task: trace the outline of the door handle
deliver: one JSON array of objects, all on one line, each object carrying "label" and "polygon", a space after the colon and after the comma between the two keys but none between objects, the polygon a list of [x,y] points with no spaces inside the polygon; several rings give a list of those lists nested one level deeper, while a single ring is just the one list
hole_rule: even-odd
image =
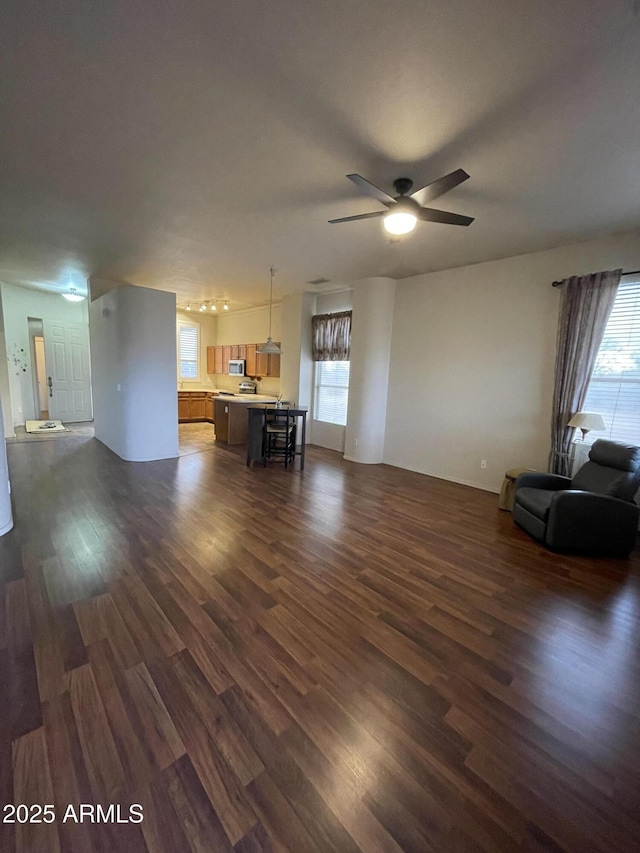
[{"label": "door handle", "polygon": [[49,389],[49,396],[51,397],[53,396],[52,387],[52,378],[50,375],[47,380],[47,382]]}]

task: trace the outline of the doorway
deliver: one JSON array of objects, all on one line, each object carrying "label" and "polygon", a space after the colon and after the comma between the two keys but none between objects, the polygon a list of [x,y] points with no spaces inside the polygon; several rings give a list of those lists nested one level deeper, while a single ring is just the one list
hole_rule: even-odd
[{"label": "doorway", "polygon": [[82,325],[29,317],[28,321],[31,351],[34,418],[26,419],[45,420],[59,420],[65,423],[87,422],[93,419],[89,356],[88,328]]},{"label": "doorway", "polygon": [[34,399],[35,403],[35,409],[38,414],[37,419],[42,420],[48,420],[49,416],[46,377],[46,365],[45,356],[44,337],[40,335],[34,335],[33,339],[34,357],[33,361],[34,369],[35,395]]}]

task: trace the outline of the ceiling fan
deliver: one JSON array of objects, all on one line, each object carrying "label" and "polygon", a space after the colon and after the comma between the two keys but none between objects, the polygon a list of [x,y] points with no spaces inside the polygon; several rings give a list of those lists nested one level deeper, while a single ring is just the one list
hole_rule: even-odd
[{"label": "ceiling fan", "polygon": [[407,178],[399,178],[394,181],[394,188],[398,194],[395,198],[357,174],[346,175],[364,194],[371,196],[386,206],[388,210],[369,213],[329,220],[330,224],[373,218],[384,217],[384,227],[392,235],[402,235],[411,232],[415,227],[417,220],[464,226],[468,226],[474,218],[422,206],[440,197],[471,177],[462,169],[458,169],[409,194],[414,182]]}]

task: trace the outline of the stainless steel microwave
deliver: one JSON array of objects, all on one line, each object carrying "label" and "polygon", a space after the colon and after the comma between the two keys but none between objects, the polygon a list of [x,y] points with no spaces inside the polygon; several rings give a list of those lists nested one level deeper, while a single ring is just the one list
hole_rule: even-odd
[{"label": "stainless steel microwave", "polygon": [[229,361],[228,374],[236,376],[245,376],[245,359],[233,359]]}]

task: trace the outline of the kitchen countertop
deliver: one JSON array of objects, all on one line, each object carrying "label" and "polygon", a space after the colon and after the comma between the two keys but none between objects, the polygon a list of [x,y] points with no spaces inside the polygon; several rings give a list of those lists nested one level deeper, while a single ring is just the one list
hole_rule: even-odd
[{"label": "kitchen countertop", "polygon": [[276,395],[246,394],[240,394],[236,391],[230,392],[225,389],[214,388],[210,387],[189,387],[177,388],[177,393],[211,393],[231,401],[250,402],[273,402],[277,399]]},{"label": "kitchen countertop", "polygon": [[223,394],[218,397],[218,399],[228,401],[234,403],[245,403],[243,404],[259,402],[261,403],[270,402],[276,402],[277,397],[273,395],[247,394],[238,394],[234,396],[230,396]]}]

